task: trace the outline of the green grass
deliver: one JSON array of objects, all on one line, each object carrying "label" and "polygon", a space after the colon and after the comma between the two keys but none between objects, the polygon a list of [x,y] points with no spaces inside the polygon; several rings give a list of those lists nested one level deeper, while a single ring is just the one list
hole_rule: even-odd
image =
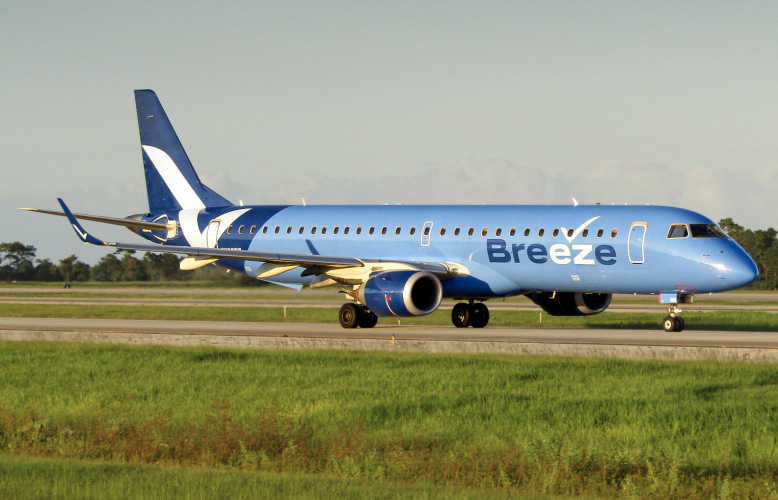
[{"label": "green grass", "polygon": [[277,352],[0,342],[4,382],[0,387],[0,449],[5,456],[43,456],[61,459],[172,467],[204,467],[221,472],[289,474],[343,480],[348,485],[399,483],[411,487],[427,484],[538,494],[653,497],[775,497],[778,471],[778,373],[772,365],[711,363],[635,362],[617,360],[333,352]]},{"label": "green grass", "polygon": [[[235,307],[166,305],[154,306],[127,306],[60,304],[0,304],[0,316],[15,317],[78,318],[173,320],[214,321],[332,323],[337,322],[338,308],[287,308],[285,317],[283,307]],[[492,311],[489,325],[493,327],[564,328],[646,329],[657,330],[661,328],[664,313],[620,313],[606,312],[598,315],[579,317],[555,317],[543,314],[533,311]],[[778,314],[749,311],[745,312],[729,311],[697,312],[692,310],[683,314],[688,330],[778,331]],[[451,325],[450,310],[440,310],[428,316],[400,319],[401,325]],[[379,318],[379,324],[398,324],[397,318]]]},{"label": "green grass", "polygon": [[[312,476],[267,473],[198,467],[172,467],[24,457],[0,456],[0,498],[29,499],[113,499],[136,498],[175,499],[183,498],[200,499],[228,498],[233,499],[278,498],[313,499],[329,498],[348,499],[406,499],[447,498],[454,499],[517,498],[510,491],[458,488],[434,485],[412,485],[347,479],[324,476]],[[521,498],[556,498],[549,496],[524,496]]]}]

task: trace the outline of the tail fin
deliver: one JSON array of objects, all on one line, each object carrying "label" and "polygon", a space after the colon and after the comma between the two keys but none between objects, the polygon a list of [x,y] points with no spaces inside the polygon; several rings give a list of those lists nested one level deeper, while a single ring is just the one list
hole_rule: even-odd
[{"label": "tail fin", "polygon": [[174,210],[197,208],[228,206],[233,204],[206,186],[201,182],[175,132],[156,94],[150,90],[135,90],[135,96],[150,212],[157,213]]}]

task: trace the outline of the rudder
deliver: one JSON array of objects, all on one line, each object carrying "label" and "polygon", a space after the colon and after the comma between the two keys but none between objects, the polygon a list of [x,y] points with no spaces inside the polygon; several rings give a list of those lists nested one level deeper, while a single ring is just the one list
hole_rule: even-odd
[{"label": "rudder", "polygon": [[150,213],[158,213],[173,210],[228,206],[233,204],[203,184],[196,173],[159,100],[152,90],[135,90],[136,106],[143,156],[145,174]]}]

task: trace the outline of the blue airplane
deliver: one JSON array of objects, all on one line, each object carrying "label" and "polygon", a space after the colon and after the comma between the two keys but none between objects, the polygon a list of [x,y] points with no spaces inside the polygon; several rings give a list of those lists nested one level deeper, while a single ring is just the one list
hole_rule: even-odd
[{"label": "blue airplane", "polygon": [[[550,315],[580,316],[602,313],[609,305],[613,294],[656,294],[669,311],[662,327],[667,331],[683,331],[684,323],[677,305],[691,301],[694,294],[737,289],[757,280],[758,268],[748,254],[711,220],[693,211],[665,206],[585,206],[505,205],[483,206],[439,205],[334,205],[328,206],[236,205],[201,183],[156,94],[150,90],[136,90],[135,95],[149,205],[148,213],[116,218],[72,213],[60,198],[63,212],[35,209],[28,210],[66,216],[80,238],[87,243],[118,249],[182,254],[181,269],[192,270],[212,263],[264,281],[296,288],[340,286],[348,300],[340,309],[339,320],[343,328],[372,328],[381,316],[405,317],[427,315],[438,309],[443,298],[459,299],[451,314],[454,326],[482,328],[489,322],[488,299],[524,294]],[[88,233],[76,219],[123,225],[154,244],[106,242]]]}]

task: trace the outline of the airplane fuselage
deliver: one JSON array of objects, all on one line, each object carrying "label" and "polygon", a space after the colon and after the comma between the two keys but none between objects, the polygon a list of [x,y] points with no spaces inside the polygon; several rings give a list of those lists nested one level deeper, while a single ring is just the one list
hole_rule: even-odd
[{"label": "airplane fuselage", "polygon": [[[669,237],[673,226],[716,228],[711,220],[690,210],[659,206],[554,206],[340,205],[326,206],[242,206],[181,211],[164,215],[179,222],[177,234],[140,233],[156,243],[296,254],[355,256],[361,259],[459,263],[469,270],[469,275],[442,280],[444,297],[485,298],[522,294],[537,290],[643,294],[664,292],[703,293],[732,290],[752,281],[755,271],[753,262],[734,241],[724,235],[707,232],[693,236],[690,228],[685,237]],[[303,269],[292,269],[271,278],[276,283],[308,285],[315,277],[302,275]],[[256,277],[262,263],[254,261],[221,260],[218,264]],[[159,220],[161,214],[143,216],[146,221]]]}]

